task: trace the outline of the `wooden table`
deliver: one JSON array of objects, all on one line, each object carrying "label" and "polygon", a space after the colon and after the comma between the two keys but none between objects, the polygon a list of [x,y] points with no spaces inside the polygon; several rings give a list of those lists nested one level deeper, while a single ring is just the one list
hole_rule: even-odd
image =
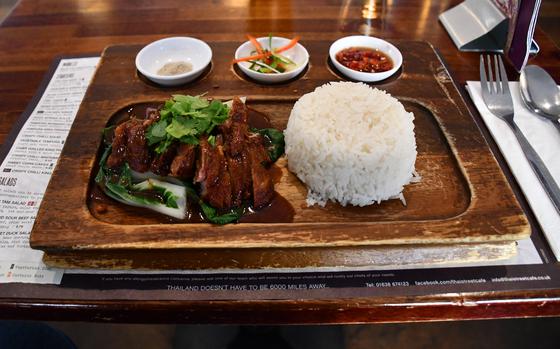
[{"label": "wooden table", "polygon": [[[146,43],[166,36],[185,35],[211,41],[245,41],[244,34],[265,35],[272,32],[280,36],[292,36],[295,32],[304,38],[327,39],[335,33],[340,36],[362,33],[389,39],[425,40],[431,42],[440,53],[463,95],[465,81],[478,79],[478,54],[459,52],[437,19],[438,14],[460,2],[455,0],[378,0],[367,6],[368,1],[347,1],[340,3],[323,0],[301,2],[295,1],[261,1],[225,0],[211,3],[174,0],[145,1],[107,0],[23,0],[0,27],[0,143],[5,141],[7,134],[34,94],[49,65],[57,55],[99,54],[107,44]],[[72,300],[60,302],[52,297],[58,292],[55,286],[21,285],[0,285],[0,318],[142,322],[274,323],[342,323],[410,321],[538,316],[556,316],[560,314],[560,289],[404,296],[293,300],[165,301],[159,300],[141,301],[111,300],[111,296],[91,298],[77,292]],[[560,51],[541,30],[535,33],[542,52],[531,63],[540,65],[560,81]],[[467,96],[466,102],[510,181],[535,231],[540,229],[495,145]]]}]

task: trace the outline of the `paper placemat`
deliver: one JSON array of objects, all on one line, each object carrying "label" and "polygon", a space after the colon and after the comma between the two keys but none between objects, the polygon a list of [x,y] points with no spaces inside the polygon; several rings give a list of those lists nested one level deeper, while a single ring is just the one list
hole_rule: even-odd
[{"label": "paper placemat", "polygon": [[[28,117],[11,145],[0,167],[0,283],[18,282],[27,283],[59,284],[63,275],[64,270],[47,268],[42,261],[43,252],[29,248],[29,235],[43,195],[66,138],[96,67],[100,57],[61,59],[53,68],[54,72],[48,77],[35,100],[31,102]],[[518,242],[518,255],[512,259],[495,262],[425,266],[424,268],[469,267],[476,266],[536,264],[543,263],[531,239]],[[154,274],[200,274],[212,272],[207,270],[195,271],[134,271],[76,270],[67,272],[83,274],[101,274],[124,273],[153,275]],[[255,273],[255,270],[232,270],[231,272]],[[375,265],[364,269],[376,270]],[[326,271],[341,271],[334,268]],[[423,269],[417,265],[414,269]]]}]

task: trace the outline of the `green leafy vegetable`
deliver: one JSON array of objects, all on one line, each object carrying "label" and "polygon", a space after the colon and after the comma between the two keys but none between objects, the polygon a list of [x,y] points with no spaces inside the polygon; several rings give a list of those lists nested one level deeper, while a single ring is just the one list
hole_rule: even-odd
[{"label": "green leafy vegetable", "polygon": [[132,175],[131,170],[128,163],[125,163],[122,168],[121,171],[120,175],[118,179],[118,185],[119,185],[126,188],[130,187],[132,184]]},{"label": "green leafy vegetable", "polygon": [[172,95],[173,100],[176,102],[180,103],[189,104],[191,108],[195,110],[198,109],[202,109],[208,107],[209,103],[206,99],[199,98],[203,96],[198,96],[180,95],[176,94],[178,95]]},{"label": "green leafy vegetable", "polygon": [[185,196],[187,191],[183,188],[178,188],[177,189],[178,185],[169,183],[155,179],[151,178],[147,180],[130,186],[133,191],[142,192],[151,191],[159,194],[161,198],[160,203],[164,203],[166,207],[174,208],[178,208],[177,200],[181,196],[176,194],[182,194],[181,191],[185,191]]},{"label": "green leafy vegetable", "polygon": [[264,136],[270,143],[267,149],[270,158],[273,163],[280,157],[284,154],[285,145],[284,136],[282,132],[276,129],[272,128],[267,128],[265,129],[253,129],[253,131],[258,133]]},{"label": "green leafy vegetable", "polygon": [[156,148],[154,149],[156,153],[160,154],[164,152],[173,142],[173,141],[172,137],[167,136],[164,140],[165,141],[160,142]]},{"label": "green leafy vegetable", "polygon": [[242,215],[244,210],[242,207],[234,208],[229,212],[221,215],[217,215],[217,210],[211,206],[205,203],[204,201],[200,200],[199,203],[203,212],[205,216],[210,222],[221,225],[233,222],[239,220]]},{"label": "green leafy vegetable", "polygon": [[116,125],[111,125],[113,126],[105,127],[102,131],[103,137],[103,141],[105,145],[109,145],[112,144],[112,135],[114,134],[114,130],[116,127]]},{"label": "green leafy vegetable", "polygon": [[214,128],[227,120],[229,113],[229,107],[223,103],[215,100],[210,102],[206,99],[199,96],[173,95],[171,99],[167,100],[160,112],[160,120],[149,127],[146,133],[146,137],[149,146],[153,147],[156,153],[161,154],[175,141],[196,145],[200,136],[211,133]]},{"label": "green leafy vegetable", "polygon": [[216,140],[214,135],[212,135],[208,137],[208,143],[214,147],[215,145]]},{"label": "green leafy vegetable", "polygon": [[167,135],[166,130],[168,124],[167,120],[163,119],[151,125],[147,130],[146,134],[146,138],[148,142],[148,145],[151,146],[166,139]]},{"label": "green leafy vegetable", "polygon": [[100,184],[104,181],[106,176],[105,171],[105,166],[107,159],[110,154],[112,149],[112,145],[108,145],[105,149],[100,159],[98,172],[95,178],[95,182],[99,184]]},{"label": "green leafy vegetable", "polygon": [[118,170],[110,169],[106,167],[106,161],[111,151],[111,146],[107,146],[100,160],[99,167],[95,180],[109,197],[126,204],[146,208],[180,219],[184,219],[186,215],[186,206],[187,200],[186,189],[184,186],[170,183],[151,178],[139,183],[134,184],[133,181],[132,171],[127,162]]},{"label": "green leafy vegetable", "polygon": [[183,143],[194,145],[198,145],[199,143],[199,141],[197,137],[193,136],[184,136],[180,138],[180,141]]},{"label": "green leafy vegetable", "polygon": [[184,136],[196,136],[200,135],[205,132],[208,128],[211,122],[210,118],[194,117],[179,116],[174,117],[171,124],[165,130],[170,136],[174,138],[179,139]]},{"label": "green leafy vegetable", "polygon": [[198,195],[195,189],[191,185],[187,184],[186,187],[187,196],[191,197],[191,201],[195,201],[198,202],[203,214],[207,220],[215,224],[219,224],[221,225],[237,221],[243,216],[244,212],[244,208],[242,207],[233,208],[231,211],[221,215],[217,215],[217,210],[203,201]]}]

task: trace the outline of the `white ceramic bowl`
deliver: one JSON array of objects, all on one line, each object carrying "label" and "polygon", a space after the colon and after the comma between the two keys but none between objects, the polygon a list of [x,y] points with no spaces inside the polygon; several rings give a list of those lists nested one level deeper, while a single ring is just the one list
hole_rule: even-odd
[{"label": "white ceramic bowl", "polygon": [[[272,74],[261,73],[250,69],[251,63],[245,62],[237,63],[242,72],[257,81],[264,83],[277,83],[289,80],[299,75],[305,68],[309,61],[309,55],[305,47],[298,43],[295,46],[288,50],[280,53],[284,56],[295,62],[297,65],[296,69],[284,73]],[[250,56],[252,52],[256,50],[251,42],[248,41],[239,46],[235,53],[235,59]],[[288,44],[292,40],[287,38],[277,37],[272,37],[272,48],[279,48]],[[264,49],[270,49],[269,44],[269,37],[261,37],[256,39]]]},{"label": "white ceramic bowl", "polygon": [[[170,37],[153,42],[144,47],[137,55],[135,61],[137,70],[151,81],[164,86],[174,86],[184,84],[197,78],[211,62],[212,56],[212,50],[206,43],[198,39],[187,37]],[[183,74],[171,75],[160,75],[156,72],[167,63],[180,61],[189,62],[192,66],[192,70]]]},{"label": "white ceramic bowl", "polygon": [[[337,40],[330,46],[329,53],[330,58],[335,67],[343,74],[351,79],[366,82],[373,82],[383,80],[394,74],[401,67],[403,60],[401,52],[392,44],[384,40],[378,38],[367,36],[349,36]],[[375,73],[361,72],[346,67],[337,61],[336,54],[342,50],[350,47],[365,47],[378,50],[389,56],[393,62],[393,68],[388,71]]]}]

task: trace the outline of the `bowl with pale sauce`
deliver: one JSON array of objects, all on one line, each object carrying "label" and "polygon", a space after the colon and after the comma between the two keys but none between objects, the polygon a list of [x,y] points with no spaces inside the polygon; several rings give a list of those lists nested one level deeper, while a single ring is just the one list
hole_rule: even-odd
[{"label": "bowl with pale sauce", "polygon": [[329,50],[329,54],[331,62],[338,71],[347,77],[354,80],[366,82],[372,82],[384,80],[396,73],[402,65],[403,59],[401,52],[392,44],[384,40],[373,37],[356,35],[358,36],[350,36],[339,39],[332,44]]},{"label": "bowl with pale sauce", "polygon": [[195,79],[200,76],[210,63],[212,58],[212,51],[209,45],[203,41],[192,37],[170,37],[150,43],[140,50],[136,57],[135,61],[137,70],[148,79],[160,85],[167,86],[175,86],[187,83]]}]

